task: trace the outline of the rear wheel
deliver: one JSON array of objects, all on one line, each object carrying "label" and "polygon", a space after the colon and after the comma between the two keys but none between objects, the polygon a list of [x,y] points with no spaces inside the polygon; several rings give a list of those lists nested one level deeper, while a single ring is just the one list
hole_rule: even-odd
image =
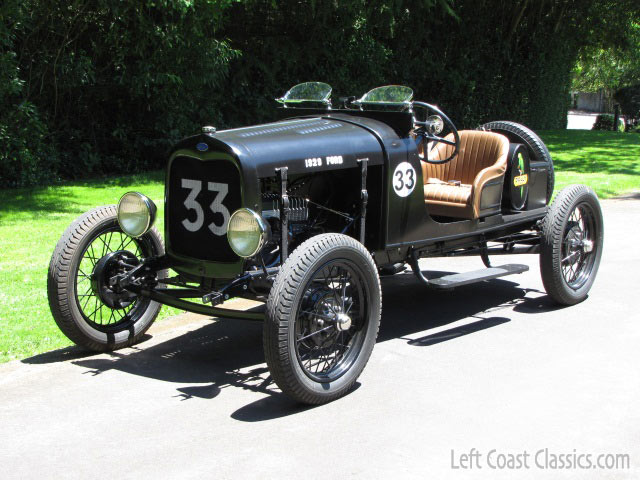
[{"label": "rear wheel", "polygon": [[600,205],[596,195],[590,188],[582,185],[572,185],[561,190],[554,200],[543,222],[540,264],[542,279],[546,291],[556,302],[566,305],[572,305],[585,299],[595,279],[601,257],[603,245],[603,219]]},{"label": "rear wheel", "polygon": [[274,283],[267,302],[267,316],[264,326],[264,347],[266,360],[274,380],[284,393],[303,403],[322,404],[341,397],[349,391],[366,365],[376,340],[381,312],[381,295],[378,273],[372,258],[364,246],[351,237],[337,234],[322,234],[314,237],[301,244],[284,263]]},{"label": "rear wheel", "polygon": [[55,249],[50,262],[48,276],[48,295],[50,308],[55,321],[64,334],[75,343],[94,351],[109,351],[136,343],[155,320],[161,307],[158,303],[122,290],[108,284],[108,279],[119,272],[122,264],[135,265],[145,258],[162,254],[164,250],[162,239],[156,230],[152,229],[140,238],[132,238],[122,232],[117,221],[116,207],[112,205],[94,209],[81,216],[64,232]]}]

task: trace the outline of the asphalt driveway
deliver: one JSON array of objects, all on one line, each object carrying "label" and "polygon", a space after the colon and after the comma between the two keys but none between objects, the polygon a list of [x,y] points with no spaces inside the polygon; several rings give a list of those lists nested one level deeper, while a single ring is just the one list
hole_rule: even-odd
[{"label": "asphalt driveway", "polygon": [[[0,366],[0,478],[325,478],[340,477],[379,478],[640,478],[640,316],[637,311],[640,262],[640,199],[603,201],[605,216],[605,248],[600,272],[589,299],[575,307],[557,308],[544,295],[536,256],[504,257],[504,263],[525,262],[532,268],[527,273],[460,288],[450,293],[428,291],[408,273],[383,279],[383,315],[379,340],[355,391],[339,401],[317,408],[300,407],[281,395],[270,381],[261,350],[261,324],[185,315],[157,323],[141,345],[111,354],[89,355],[74,347]],[[561,454],[567,459],[596,461],[600,454],[627,454],[631,468],[554,468],[549,459]],[[482,267],[477,257],[422,262],[424,270],[463,271]]]}]

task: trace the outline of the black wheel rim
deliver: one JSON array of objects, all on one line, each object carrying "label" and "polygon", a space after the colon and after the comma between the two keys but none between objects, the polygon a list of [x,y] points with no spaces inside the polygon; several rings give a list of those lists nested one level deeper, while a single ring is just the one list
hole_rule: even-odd
[{"label": "black wheel rim", "polygon": [[150,299],[136,298],[128,305],[122,308],[112,308],[103,303],[92,287],[92,275],[100,259],[109,253],[119,251],[128,251],[134,254],[140,260],[151,255],[153,250],[149,242],[142,239],[135,239],[123,233],[118,226],[112,226],[97,233],[90,239],[83,251],[75,275],[75,289],[76,303],[83,318],[90,326],[100,331],[107,332],[119,331],[135,323],[144,313],[150,303]]},{"label": "black wheel rim", "polygon": [[588,281],[593,271],[599,246],[596,217],[592,207],[584,202],[577,205],[573,210],[565,226],[561,251],[561,268],[564,281],[572,290],[578,290]]},{"label": "black wheel rim", "polygon": [[300,366],[306,375],[315,381],[324,382],[335,380],[348,371],[355,361],[363,345],[368,323],[368,305],[370,296],[361,271],[353,262],[341,259],[328,262],[317,270],[305,285],[296,315],[294,338],[296,355]]}]

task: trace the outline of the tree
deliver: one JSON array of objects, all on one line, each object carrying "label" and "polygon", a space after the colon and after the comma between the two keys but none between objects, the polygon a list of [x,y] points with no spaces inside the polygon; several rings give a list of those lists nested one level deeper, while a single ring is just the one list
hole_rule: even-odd
[{"label": "tree", "polygon": [[[640,6],[636,5],[617,5],[611,9],[616,21],[610,20],[604,23],[609,29],[597,29],[591,33],[590,41],[584,45],[580,51],[573,71],[572,82],[572,90],[577,91],[592,92],[603,91],[611,108],[615,92],[624,87],[640,84]],[[599,13],[606,16],[606,12]]]},{"label": "tree", "polygon": [[[65,178],[139,171],[164,165],[163,153],[171,142],[198,131],[198,126],[209,123],[222,129],[275,119],[274,98],[296,83],[317,79],[333,85],[334,99],[347,95],[359,95],[378,85],[403,84],[414,88],[415,97],[439,104],[462,129],[498,118],[508,118],[536,128],[559,128],[565,123],[571,72],[579,51],[583,53],[585,73],[593,52],[627,52],[636,37],[628,34],[629,21],[639,24],[639,0],[121,0],[2,0],[0,10],[0,187],[19,186]],[[634,61],[623,55],[619,68],[628,72]],[[607,78],[615,77],[617,66]]]}]

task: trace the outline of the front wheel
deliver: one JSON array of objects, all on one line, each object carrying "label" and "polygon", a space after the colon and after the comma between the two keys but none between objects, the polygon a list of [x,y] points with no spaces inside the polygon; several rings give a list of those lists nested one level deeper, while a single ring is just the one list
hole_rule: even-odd
[{"label": "front wheel", "polygon": [[[136,343],[151,325],[157,316],[161,306],[156,302],[110,285],[108,279],[119,273],[122,263],[136,264],[146,257],[161,255],[164,251],[162,239],[154,227],[140,238],[132,238],[123,233],[118,224],[116,207],[112,205],[96,208],[81,216],[64,232],[55,249],[50,262],[48,276],[48,296],[50,308],[55,321],[63,333],[75,343],[93,351],[109,351]],[[165,276],[163,271],[158,276]]]},{"label": "front wheel", "polygon": [[267,312],[263,337],[265,356],[272,378],[284,393],[303,403],[322,404],[339,398],[349,391],[366,365],[376,340],[381,314],[381,291],[377,269],[372,258],[364,246],[351,237],[338,234],[322,234],[314,237],[301,244],[284,263],[275,281],[267,301]]},{"label": "front wheel", "polygon": [[601,208],[596,194],[589,188],[583,185],[572,185],[563,189],[554,200],[543,222],[540,261],[541,275],[546,292],[557,302],[564,305],[573,305],[585,299],[595,279],[602,253],[603,243],[603,221]]}]

